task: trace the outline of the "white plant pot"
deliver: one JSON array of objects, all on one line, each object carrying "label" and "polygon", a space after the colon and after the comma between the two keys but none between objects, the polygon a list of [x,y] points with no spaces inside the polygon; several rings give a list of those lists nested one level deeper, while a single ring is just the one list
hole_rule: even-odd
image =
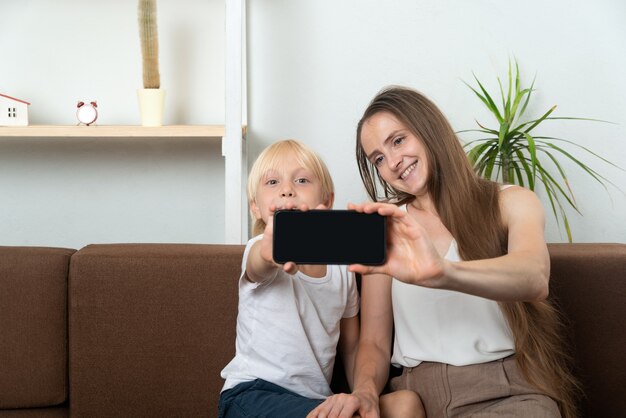
[{"label": "white plant pot", "polygon": [[137,92],[141,116],[142,126],[162,126],[165,96],[165,90],[161,89],[139,89]]}]

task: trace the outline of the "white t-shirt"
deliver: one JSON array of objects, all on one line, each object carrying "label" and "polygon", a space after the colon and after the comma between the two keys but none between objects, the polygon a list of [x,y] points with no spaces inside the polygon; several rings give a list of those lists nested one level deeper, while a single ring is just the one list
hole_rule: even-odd
[{"label": "white t-shirt", "polygon": [[[393,353],[391,361],[395,366],[414,367],[423,361],[438,362],[458,366],[484,363],[506,357],[514,353],[514,339],[509,326],[497,302],[484,298],[453,291],[429,288],[408,284],[393,278],[392,283],[392,300],[395,330]],[[456,241],[453,240],[445,258],[451,261],[460,261]]]},{"label": "white t-shirt", "polygon": [[246,262],[252,244],[261,239],[261,235],[250,240],[245,249],[242,264],[242,274],[239,280],[239,298],[237,323],[236,352],[234,359],[222,370],[221,375],[226,381],[222,391],[232,388],[238,384],[260,378],[311,399],[322,399],[332,394],[329,385],[332,375],[340,329],[340,320],[358,315],[359,299],[354,274],[347,271],[347,266],[328,265],[325,278],[312,278],[300,272],[290,275],[280,270],[275,278],[261,283],[252,283],[244,277]]}]

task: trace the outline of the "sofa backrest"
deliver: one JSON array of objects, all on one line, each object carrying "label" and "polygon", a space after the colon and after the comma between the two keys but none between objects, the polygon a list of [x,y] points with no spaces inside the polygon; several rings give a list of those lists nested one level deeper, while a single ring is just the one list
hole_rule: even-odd
[{"label": "sofa backrest", "polygon": [[[172,416],[216,416],[219,392],[223,384],[219,372],[233,357],[238,297],[237,290],[243,245],[136,244],[89,245],[81,250],[23,247],[0,247],[0,416],[13,416],[9,408],[51,407],[68,401],[68,381],[71,415],[76,417],[121,416],[145,417]],[[549,244],[551,260],[551,298],[557,302],[568,323],[567,332],[575,359],[575,373],[580,379],[586,396],[581,403],[581,417],[620,417],[626,409],[626,367],[622,364],[626,354],[626,244],[588,244]],[[334,387],[347,389],[339,367],[334,379]],[[67,416],[67,409],[55,409],[52,416]]]},{"label": "sofa backrest", "polygon": [[217,416],[217,401],[222,384],[219,372],[234,355],[235,331],[238,293],[237,289],[243,246],[166,244],[118,244],[114,245],[89,245],[72,256],[69,280],[69,342],[70,408],[72,416],[81,417],[115,416],[120,417]]},{"label": "sofa backrest", "polygon": [[0,247],[0,409],[45,407],[63,404],[67,398],[67,277],[71,254],[76,250],[61,248],[21,247]]}]

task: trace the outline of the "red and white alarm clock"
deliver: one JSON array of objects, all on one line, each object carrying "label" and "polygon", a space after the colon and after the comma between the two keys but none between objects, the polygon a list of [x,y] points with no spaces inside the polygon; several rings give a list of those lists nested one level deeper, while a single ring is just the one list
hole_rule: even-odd
[{"label": "red and white alarm clock", "polygon": [[79,126],[81,123],[88,126],[95,122],[98,116],[96,100],[86,104],[80,100],[77,104],[77,118],[79,121]]}]

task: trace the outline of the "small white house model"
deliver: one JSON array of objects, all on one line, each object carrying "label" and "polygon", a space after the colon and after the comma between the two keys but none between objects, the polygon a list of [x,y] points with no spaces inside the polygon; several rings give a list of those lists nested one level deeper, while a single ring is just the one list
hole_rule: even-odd
[{"label": "small white house model", "polygon": [[31,103],[0,93],[0,126],[28,126],[28,107]]}]

